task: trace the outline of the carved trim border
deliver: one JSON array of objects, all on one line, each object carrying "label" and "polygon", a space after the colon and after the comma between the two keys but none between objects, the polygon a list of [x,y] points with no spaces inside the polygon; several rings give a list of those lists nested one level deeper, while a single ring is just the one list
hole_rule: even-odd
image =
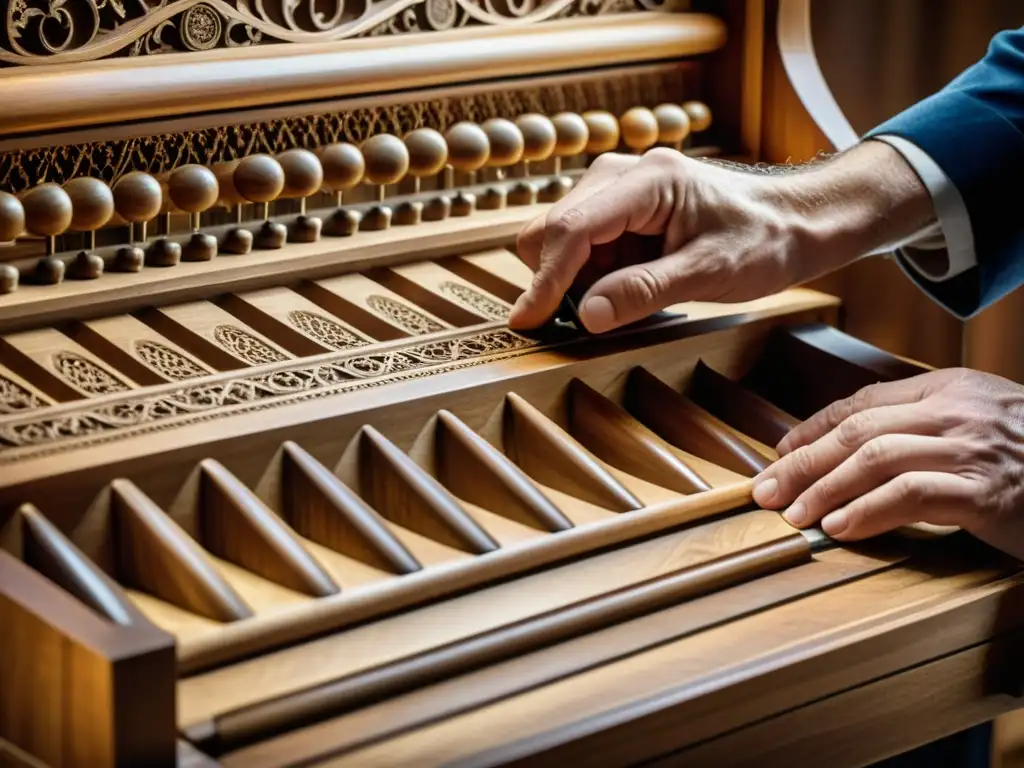
[{"label": "carved trim border", "polygon": [[217,419],[440,374],[523,355],[541,349],[541,343],[519,335],[502,327],[440,340],[428,341],[390,350],[358,354],[346,353],[309,365],[299,364],[239,377],[201,383],[148,395],[143,392],[104,404],[83,403],[80,407],[51,414],[41,411],[19,418],[0,419],[0,465],[46,456]]}]

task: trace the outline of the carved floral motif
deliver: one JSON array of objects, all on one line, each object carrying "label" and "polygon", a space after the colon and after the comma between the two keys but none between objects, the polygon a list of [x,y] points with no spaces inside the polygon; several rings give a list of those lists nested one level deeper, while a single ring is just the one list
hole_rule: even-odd
[{"label": "carved floral motif", "polygon": [[461,26],[537,23],[559,18],[643,11],[663,11],[668,0],[10,0],[6,5],[5,40],[0,41],[0,64],[17,65],[63,63],[117,56],[135,56],[178,51],[198,51],[273,43],[306,43],[336,41],[350,38],[446,30]]},{"label": "carved floral motif", "polygon": [[393,324],[414,335],[421,335],[444,330],[444,326],[424,314],[409,306],[384,296],[372,295],[366,298],[367,305],[375,312],[388,320]]},{"label": "carved floral motif", "polygon": [[0,376],[0,414],[7,414],[44,407],[45,403],[21,385],[5,377]]},{"label": "carved floral motif", "polygon": [[477,314],[492,320],[508,320],[510,308],[503,304],[466,285],[445,280],[439,287],[442,294],[465,306]]},{"label": "carved floral motif", "polygon": [[322,344],[337,349],[347,349],[366,345],[368,342],[329,317],[316,313],[303,310],[296,310],[289,313],[288,318],[291,324]]},{"label": "carved floral motif", "polygon": [[240,359],[253,365],[261,365],[286,360],[286,356],[249,332],[232,325],[219,325],[214,330],[214,339],[223,347]]},{"label": "carved floral motif", "polygon": [[58,352],[52,356],[53,365],[57,372],[72,386],[82,392],[95,396],[130,390],[129,385],[86,358],[72,352]]},{"label": "carved floral motif", "polygon": [[150,395],[139,394],[102,406],[85,405],[77,409],[47,416],[45,411],[19,418],[11,417],[0,423],[0,449],[0,464],[40,455],[55,453],[87,439],[90,444],[276,406],[419,377],[434,375],[526,353],[536,348],[539,343],[503,328],[476,332],[461,337],[425,342],[380,352],[339,354],[338,359],[311,366],[299,364],[278,370],[193,385]]},{"label": "carved floral motif", "polygon": [[135,350],[140,359],[150,367],[169,380],[185,380],[208,375],[208,371],[172,348],[158,342],[147,340],[140,340],[135,342]]}]

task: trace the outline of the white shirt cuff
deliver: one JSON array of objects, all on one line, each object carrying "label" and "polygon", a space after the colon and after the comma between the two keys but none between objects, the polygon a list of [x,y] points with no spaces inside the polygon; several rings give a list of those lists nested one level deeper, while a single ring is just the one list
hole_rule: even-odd
[{"label": "white shirt cuff", "polygon": [[972,226],[966,206],[957,188],[932,158],[913,143],[894,135],[879,135],[871,138],[887,143],[899,152],[918,175],[932,198],[937,220],[934,224],[900,242],[888,244],[881,252],[898,250],[905,261],[922,276],[934,282],[947,280],[973,268],[977,264]]}]

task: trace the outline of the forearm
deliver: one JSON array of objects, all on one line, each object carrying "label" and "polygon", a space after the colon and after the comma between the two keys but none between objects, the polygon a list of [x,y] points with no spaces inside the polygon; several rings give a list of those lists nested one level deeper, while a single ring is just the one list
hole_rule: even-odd
[{"label": "forearm", "polygon": [[935,211],[930,194],[916,173],[899,152],[887,144],[876,141],[867,141],[842,155],[799,173],[775,178],[784,201],[783,208],[789,215],[802,249],[811,249],[821,263],[815,265],[815,272],[837,268],[867,254],[881,252],[912,239],[935,222]]}]

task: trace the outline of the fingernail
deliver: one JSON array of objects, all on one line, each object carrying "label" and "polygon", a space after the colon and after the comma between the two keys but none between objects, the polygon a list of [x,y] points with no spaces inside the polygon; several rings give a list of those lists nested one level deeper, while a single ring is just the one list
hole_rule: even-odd
[{"label": "fingernail", "polygon": [[753,491],[753,497],[755,502],[761,506],[765,506],[771,503],[777,492],[778,488],[778,481],[773,478],[769,478],[759,483],[755,484]]},{"label": "fingernail", "polygon": [[805,505],[801,502],[796,502],[783,515],[791,525],[798,526],[803,525],[806,521],[808,516]]},{"label": "fingernail", "polygon": [[615,310],[610,300],[602,296],[595,296],[586,300],[580,308],[581,318],[589,331],[593,333],[600,333],[613,327],[615,323]]},{"label": "fingernail", "polygon": [[827,515],[822,521],[821,526],[823,531],[830,536],[834,536],[843,533],[846,529],[848,525],[848,518],[845,510],[838,510]]}]

